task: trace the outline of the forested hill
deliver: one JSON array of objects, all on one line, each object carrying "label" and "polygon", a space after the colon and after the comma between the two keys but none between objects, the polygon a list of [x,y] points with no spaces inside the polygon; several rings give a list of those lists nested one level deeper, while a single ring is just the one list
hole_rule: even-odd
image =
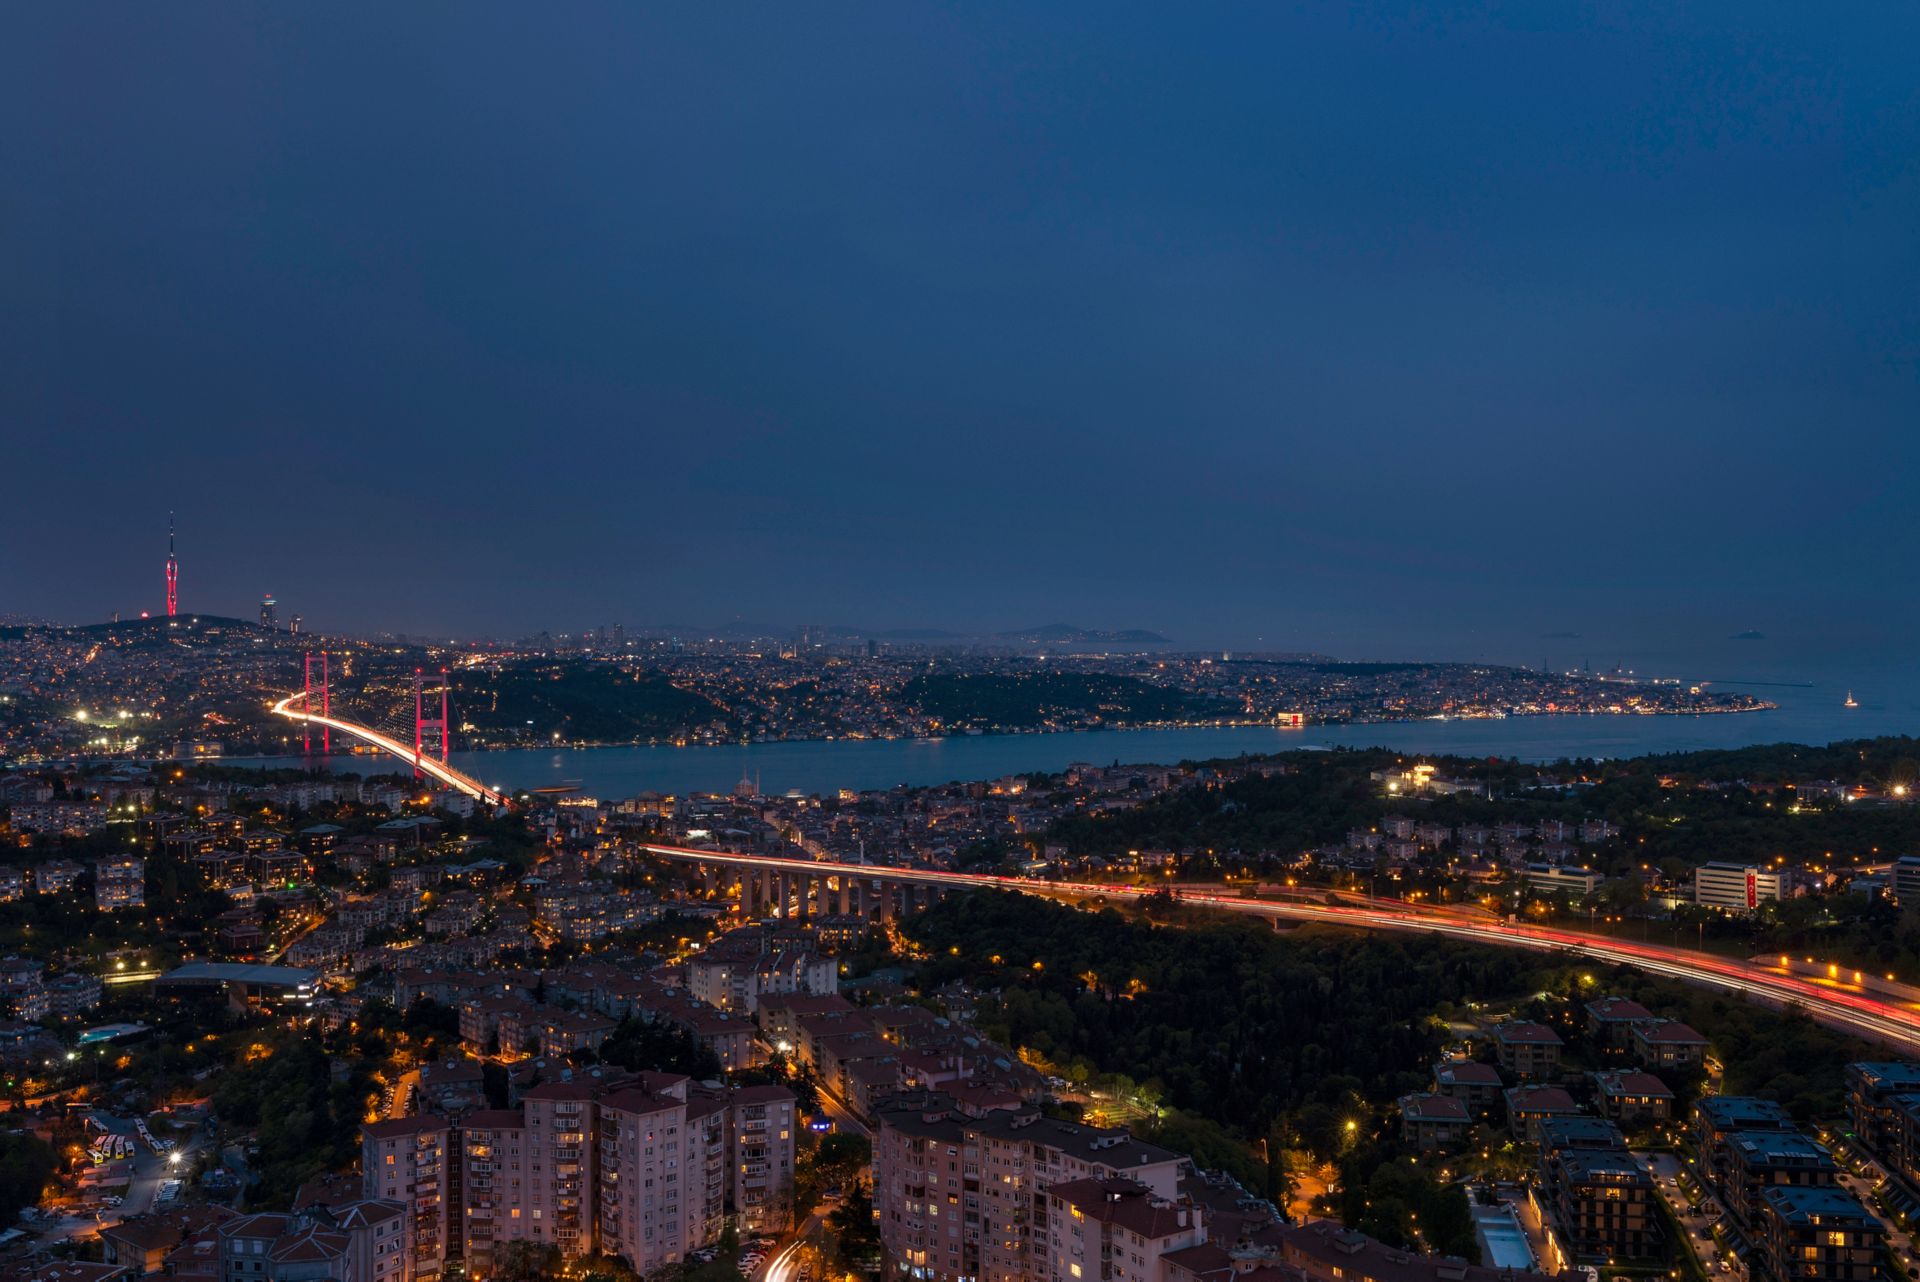
[{"label": "forested hill", "polygon": [[1143,723],[1199,719],[1228,715],[1235,709],[1225,701],[1158,686],[1134,677],[1093,673],[1048,672],[1032,674],[922,675],[905,682],[900,695],[902,702],[951,726],[1025,728],[1068,722]]},{"label": "forested hill", "polygon": [[472,724],[487,742],[549,741],[556,735],[568,741],[615,742],[680,735],[723,714],[720,708],[702,695],[677,688],[664,675],[648,672],[632,674],[613,666],[578,664],[532,664],[508,667],[496,673],[472,668],[454,673],[454,700],[462,721]]}]

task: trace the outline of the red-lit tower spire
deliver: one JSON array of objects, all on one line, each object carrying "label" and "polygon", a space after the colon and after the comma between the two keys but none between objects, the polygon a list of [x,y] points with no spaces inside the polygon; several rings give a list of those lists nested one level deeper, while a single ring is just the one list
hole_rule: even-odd
[{"label": "red-lit tower spire", "polygon": [[177,599],[178,565],[175,547],[174,513],[169,513],[169,548],[165,571],[166,601],[166,614],[170,619],[177,614]]}]

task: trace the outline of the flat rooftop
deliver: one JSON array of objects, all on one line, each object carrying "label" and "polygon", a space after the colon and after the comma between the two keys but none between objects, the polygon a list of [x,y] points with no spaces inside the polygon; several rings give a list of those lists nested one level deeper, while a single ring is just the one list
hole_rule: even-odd
[{"label": "flat rooftop", "polygon": [[312,969],[251,963],[193,962],[182,965],[161,978],[160,983],[237,983],[265,987],[297,988],[319,986],[321,973]]}]

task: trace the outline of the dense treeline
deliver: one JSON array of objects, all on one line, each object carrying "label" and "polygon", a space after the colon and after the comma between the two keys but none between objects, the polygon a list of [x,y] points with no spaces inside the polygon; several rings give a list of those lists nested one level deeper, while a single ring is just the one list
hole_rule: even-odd
[{"label": "dense treeline", "polygon": [[1004,990],[983,1031],[1065,1065],[1077,1060],[1145,1082],[1169,1104],[1257,1135],[1284,1113],[1307,1146],[1326,1156],[1338,1150],[1343,1123],[1368,1101],[1388,1100],[1425,1082],[1445,1032],[1429,1017],[1448,1003],[1520,991],[1529,968],[1517,955],[1417,939],[1370,938],[1339,932],[1303,931],[1285,938],[1253,924],[1221,923],[1189,928],[1156,926],[1107,911],[1092,915],[1026,897],[984,893],[954,897],[908,923],[909,933],[929,951],[929,981],[959,978]]},{"label": "dense treeline", "polygon": [[[1725,1070],[1725,1090],[1777,1099],[1804,1120],[1840,1113],[1843,1066],[1868,1048],[1793,1011],[1779,1012],[1624,968],[1595,968],[1558,958],[1438,940],[1307,929],[1282,936],[1248,923],[1196,920],[1163,927],[1109,910],[1088,913],[1027,897],[984,892],[950,898],[906,923],[908,934],[928,952],[927,981],[962,979],[1000,994],[981,1015],[984,1031],[1083,1076],[1118,1073],[1146,1085],[1142,1094],[1226,1128],[1229,1141],[1259,1140],[1278,1125],[1320,1157],[1333,1158],[1345,1149],[1344,1123],[1425,1084],[1448,1031],[1437,1020],[1472,1001],[1497,1005],[1530,1001],[1533,994],[1562,992],[1557,1015],[1578,1023],[1577,1003],[1603,993],[1620,993],[1705,1032]],[[1218,1149],[1221,1133],[1191,1128],[1190,1141]]]},{"label": "dense treeline", "polygon": [[689,1031],[666,1021],[642,1021],[629,1014],[604,1040],[597,1053],[582,1058],[597,1058],[599,1062],[632,1070],[643,1070],[682,1074],[700,1081],[720,1077],[722,1066],[716,1054]]},{"label": "dense treeline", "polygon": [[703,696],[677,688],[663,674],[648,672],[633,675],[612,666],[570,663],[511,666],[496,674],[462,669],[454,674],[454,698],[463,719],[475,725],[483,738],[548,740],[557,734],[568,740],[614,742],[676,734],[722,715],[722,710]]},{"label": "dense treeline", "polygon": [[1049,836],[1077,853],[1109,853],[1131,849],[1204,849],[1278,852],[1289,855],[1342,838],[1350,828],[1368,826],[1390,809],[1369,772],[1400,759],[1390,751],[1370,751],[1290,754],[1287,759],[1294,773],[1246,777],[1220,787],[1189,787],[1162,794],[1140,806],[1095,817],[1072,817],[1055,826]]},{"label": "dense treeline", "polygon": [[988,726],[1036,726],[1054,719],[1098,716],[1110,721],[1154,721],[1225,714],[1231,707],[1223,701],[1158,686],[1136,678],[1092,673],[1058,673],[1015,674],[921,675],[906,682],[900,693],[901,701],[947,723]]},{"label": "dense treeline", "polygon": [[[1903,737],[1814,748],[1779,745],[1733,751],[1645,757],[1600,765],[1563,762],[1545,769],[1510,761],[1440,758],[1441,771],[1486,781],[1490,798],[1461,795],[1426,799],[1387,795],[1370,772],[1414,759],[1382,748],[1281,754],[1291,773],[1176,789],[1132,809],[1064,820],[1048,836],[1076,853],[1099,854],[1153,848],[1293,856],[1318,846],[1340,842],[1349,830],[1369,828],[1391,812],[1446,826],[1603,818],[1628,834],[1594,853],[1597,868],[1616,876],[1646,864],[1684,870],[1712,858],[1759,862],[1782,856],[1796,863],[1834,859],[1842,865],[1920,851],[1920,805],[1803,801],[1777,784],[1831,778],[1884,793],[1901,786],[1920,796],[1920,743]],[[1542,774],[1579,785],[1571,788],[1540,788]],[[1752,787],[1702,788],[1708,782]]]},{"label": "dense treeline", "polygon": [[219,1077],[213,1104],[221,1123],[257,1129],[258,1156],[253,1165],[260,1182],[251,1200],[263,1206],[286,1206],[300,1184],[321,1174],[349,1168],[359,1154],[359,1126],[372,1085],[364,1070],[344,1061],[338,1075],[319,1034],[295,1032],[258,1042],[241,1053],[241,1062]]},{"label": "dense treeline", "polygon": [[1614,764],[1640,773],[1689,780],[1744,780],[1757,783],[1784,783],[1810,779],[1832,779],[1850,783],[1862,781],[1884,783],[1920,781],[1920,739],[1903,736],[1887,736],[1870,739],[1839,741],[1822,746],[1788,743],[1757,745],[1741,748],[1649,755]]},{"label": "dense treeline", "polygon": [[0,1224],[11,1225],[23,1209],[36,1203],[56,1168],[57,1159],[54,1149],[36,1136],[22,1132],[0,1132]]}]

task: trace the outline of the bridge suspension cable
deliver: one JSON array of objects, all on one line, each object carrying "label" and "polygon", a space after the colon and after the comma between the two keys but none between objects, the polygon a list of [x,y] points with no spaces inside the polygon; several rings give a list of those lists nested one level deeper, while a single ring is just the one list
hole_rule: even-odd
[{"label": "bridge suspension cable", "polygon": [[299,723],[321,726],[353,736],[408,763],[420,774],[428,776],[453,789],[487,804],[497,806],[506,804],[507,799],[503,793],[477,781],[451,765],[373,727],[326,713],[314,712],[305,705],[309,692],[302,690],[288,695],[273,706],[272,713]]}]

